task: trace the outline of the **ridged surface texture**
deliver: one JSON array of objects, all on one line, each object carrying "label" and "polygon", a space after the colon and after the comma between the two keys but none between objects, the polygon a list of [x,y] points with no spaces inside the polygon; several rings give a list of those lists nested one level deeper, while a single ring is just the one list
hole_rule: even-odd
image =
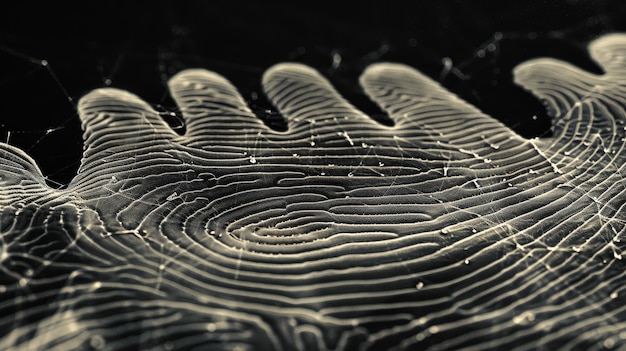
[{"label": "ridged surface texture", "polygon": [[409,66],[384,62],[367,67],[359,81],[365,93],[389,115],[394,126],[381,125],[344,100],[320,73],[302,64],[282,63],[269,68],[261,78],[265,93],[287,122],[287,131],[274,131],[255,116],[228,79],[203,69],[182,70],[169,81],[169,90],[187,124],[184,136],[173,132],[150,105],[130,92],[109,88],[94,90],[80,100],[78,108],[84,132],[84,154],[79,172],[66,189],[50,189],[34,161],[22,150],[0,143],[0,350],[443,350],[626,349],[625,168],[626,36],[613,33],[589,44],[589,52],[606,73],[597,76],[555,59],[535,59],[519,65],[514,72],[516,82],[543,100],[553,119],[553,137],[526,140]]}]

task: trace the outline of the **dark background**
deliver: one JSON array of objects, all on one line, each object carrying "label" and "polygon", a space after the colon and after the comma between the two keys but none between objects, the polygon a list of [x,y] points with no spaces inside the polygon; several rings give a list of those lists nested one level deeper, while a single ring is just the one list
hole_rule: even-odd
[{"label": "dark background", "polygon": [[[284,128],[273,108],[262,96],[259,81],[265,69],[278,62],[297,61],[311,65],[323,74],[355,105],[385,124],[385,117],[361,92],[357,82],[358,76],[368,64],[384,61],[404,62],[420,70],[526,137],[549,136],[549,122],[540,103],[512,83],[511,68],[532,57],[549,56],[569,61],[593,72],[602,73],[585,52],[587,43],[601,34],[626,30],[626,2],[621,0],[577,1],[464,1],[438,0],[403,2],[293,2],[280,5],[269,5],[261,1],[134,2],[105,1],[63,6],[56,2],[3,5],[0,27],[0,140],[22,148],[37,160],[52,186],[60,186],[68,182],[78,167],[82,146],[80,124],[74,108],[80,97],[92,89],[108,85],[129,90],[141,96],[158,110],[177,113],[176,107],[167,94],[166,80],[183,68],[200,67],[216,71],[233,82],[260,117],[274,128]],[[176,114],[166,119],[179,132],[185,132],[180,116]]]}]

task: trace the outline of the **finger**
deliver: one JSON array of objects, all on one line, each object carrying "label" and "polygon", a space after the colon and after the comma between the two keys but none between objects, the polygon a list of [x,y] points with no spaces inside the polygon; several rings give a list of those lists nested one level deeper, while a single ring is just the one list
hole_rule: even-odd
[{"label": "finger", "polygon": [[513,137],[517,137],[509,128],[443,88],[436,82],[426,76],[407,66],[401,64],[381,63],[369,66],[360,78],[360,83],[370,98],[385,110],[394,121],[396,129],[413,128],[429,131],[436,140],[454,141],[461,144],[472,144],[478,142],[484,143],[485,139],[494,144]]},{"label": "finger", "polygon": [[610,35],[606,35],[590,43],[589,50],[591,57],[600,64],[600,65],[608,75],[625,76],[626,74],[626,34],[612,34]]},{"label": "finger", "polygon": [[300,64],[290,63],[282,63],[269,68],[263,76],[263,86],[268,97],[286,119],[291,133],[303,128],[308,131],[312,123],[320,128],[329,124],[336,125],[340,119],[343,126],[366,123],[374,125],[374,122],[344,99],[340,95],[331,85],[328,81],[312,68]]},{"label": "finger", "polygon": [[194,144],[204,146],[221,141],[232,142],[240,139],[242,134],[247,130],[253,131],[263,129],[267,129],[261,120],[254,115],[236,89],[224,78],[218,74],[201,69],[191,69],[180,72],[170,79],[168,85],[172,96],[181,110],[186,126],[185,138],[192,139]]},{"label": "finger", "polygon": [[514,81],[521,86],[527,89],[544,102],[549,114],[554,117],[564,116],[592,90],[596,84],[600,83],[600,78],[579,69],[565,62],[554,59],[546,58],[542,58],[527,61],[517,66],[514,70]]},{"label": "finger", "polygon": [[10,145],[4,143],[0,143],[0,206],[13,205],[19,201],[29,197],[40,197],[44,188],[49,190],[45,183],[45,179],[35,161],[22,150]]},{"label": "finger", "polygon": [[[111,88],[93,90],[79,100],[78,110],[84,132],[85,149],[79,173],[79,178],[89,172],[95,168],[102,168],[104,163],[116,160],[122,163],[129,161],[138,150],[148,150],[155,152],[167,146],[169,142],[178,136],[161,118],[155,110],[137,96],[125,91]],[[100,174],[105,176],[109,172],[103,169]]]},{"label": "finger", "polygon": [[544,102],[548,111],[554,121],[554,139],[560,142],[589,144],[599,136],[603,142],[603,149],[610,150],[613,143],[620,142],[617,137],[624,129],[616,125],[623,122],[626,117],[622,109],[625,102],[622,82],[626,73],[626,35],[615,34],[604,36],[590,43],[589,48],[590,55],[606,71],[604,75],[591,74],[567,63],[554,59],[544,58],[528,61],[516,67],[514,71],[515,82],[527,89]]},{"label": "finger", "polygon": [[[605,75],[600,76],[589,73],[562,61],[547,58],[528,61],[515,68],[514,72],[515,82],[527,89],[544,102],[549,114],[553,119],[553,135],[551,147],[557,152],[570,153],[595,152],[599,150],[604,153],[623,148],[624,131],[622,124],[626,118],[623,107],[626,102],[623,88],[620,82],[624,79],[617,76],[619,72],[616,62],[621,61],[608,53],[598,53],[612,46],[603,39],[592,43],[590,50],[607,71]],[[617,58],[620,47],[614,45]]]}]

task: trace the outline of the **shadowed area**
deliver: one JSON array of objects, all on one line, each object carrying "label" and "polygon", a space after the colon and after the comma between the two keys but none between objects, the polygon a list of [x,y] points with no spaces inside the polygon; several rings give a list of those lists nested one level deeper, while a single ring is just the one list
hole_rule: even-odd
[{"label": "shadowed area", "polygon": [[79,172],[66,190],[49,188],[34,161],[21,150],[0,143],[0,347],[34,350],[98,349],[211,350],[333,350],[568,349],[624,348],[626,333],[623,284],[624,184],[623,180],[626,35],[604,35],[589,45],[591,57],[606,71],[603,75],[590,74],[556,59],[534,59],[515,68],[515,81],[544,101],[553,119],[553,137],[527,140],[449,92],[413,68],[401,64],[381,63],[369,66],[359,78],[363,91],[393,119],[393,126],[379,124],[345,100],[320,73],[302,64],[282,63],[269,68],[262,77],[263,91],[286,120],[287,131],[274,131],[258,119],[226,77],[201,69],[181,71],[169,81],[169,89],[186,123],[185,134],[174,133],[151,106],[134,94],[113,88],[97,89],[84,96],[78,104],[86,144]]}]

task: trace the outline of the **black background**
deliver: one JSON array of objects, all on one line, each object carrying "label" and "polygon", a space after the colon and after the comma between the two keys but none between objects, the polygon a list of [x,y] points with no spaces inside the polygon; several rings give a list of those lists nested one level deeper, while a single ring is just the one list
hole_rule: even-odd
[{"label": "black background", "polygon": [[[272,5],[262,2],[223,1],[171,2],[90,2],[65,7],[56,2],[3,5],[0,27],[0,140],[20,147],[34,157],[53,186],[66,185],[78,167],[82,145],[79,119],[74,108],[79,98],[90,90],[108,85],[133,91],[160,111],[178,112],[166,91],[166,80],[183,68],[200,67],[216,71],[233,82],[260,117],[274,128],[284,128],[273,108],[263,97],[259,82],[263,71],[277,62],[296,61],[311,65],[327,77],[347,99],[385,124],[385,116],[362,94],[357,82],[358,76],[368,64],[384,61],[403,62],[420,70],[526,137],[549,136],[549,123],[540,103],[512,83],[511,69],[517,64],[533,57],[548,56],[566,60],[593,72],[602,73],[585,52],[587,43],[601,34],[626,30],[626,1],[464,1],[440,0],[435,1],[299,2]],[[180,115],[166,118],[177,132],[185,132]],[[445,62],[452,63],[452,69],[447,69]]]}]

